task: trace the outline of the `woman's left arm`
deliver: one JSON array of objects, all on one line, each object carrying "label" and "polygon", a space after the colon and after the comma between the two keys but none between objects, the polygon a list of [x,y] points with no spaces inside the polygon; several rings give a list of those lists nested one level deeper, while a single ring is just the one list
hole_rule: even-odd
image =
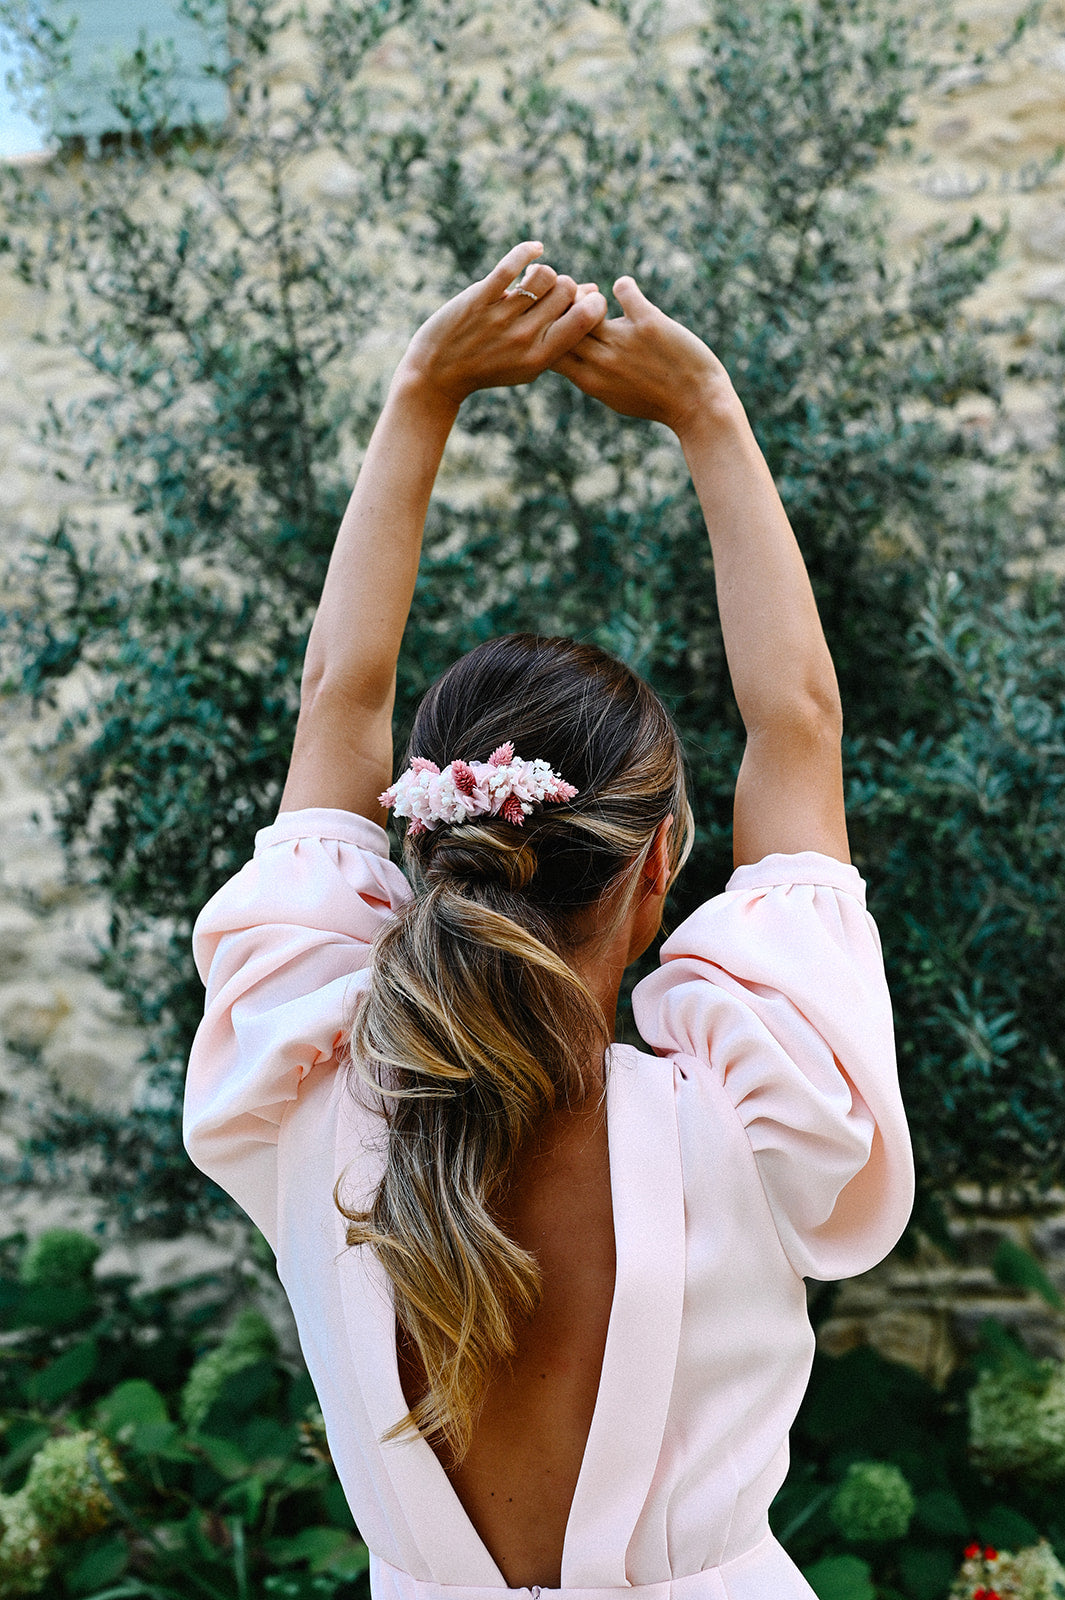
[{"label": "woman's left arm", "polygon": [[[604,297],[534,261],[543,246],[531,241],[513,247],[487,277],[453,298],[418,330],[396,371],[338,533],[306,651],[295,743],[279,811],[324,807],[348,810],[382,823],[386,817],[377,797],[392,780],[392,719],[398,654],[414,591],[426,511],[446,442],[463,399],[476,389],[526,383],[562,357],[607,314]],[[507,288],[528,267],[521,291]]]}]

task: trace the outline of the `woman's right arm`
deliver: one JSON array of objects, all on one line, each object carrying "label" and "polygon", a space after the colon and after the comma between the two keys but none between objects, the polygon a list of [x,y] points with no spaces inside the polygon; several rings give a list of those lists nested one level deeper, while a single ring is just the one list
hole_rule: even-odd
[{"label": "woman's right arm", "polygon": [[585,391],[622,413],[664,422],[678,434],[704,514],[712,549],[721,626],[734,692],[748,737],[735,795],[734,856],[736,867],[758,861],[768,854],[815,851],[849,862],[840,750],[842,715],[836,677],[803,559],[766,463],[726,370],[702,341],[648,302],[631,278],[621,278],[614,287],[625,317],[603,322],[555,367]]}]

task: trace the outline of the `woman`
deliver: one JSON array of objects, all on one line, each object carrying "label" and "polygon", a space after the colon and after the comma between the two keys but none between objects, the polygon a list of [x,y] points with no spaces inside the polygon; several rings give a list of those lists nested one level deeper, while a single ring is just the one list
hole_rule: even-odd
[{"label": "woman", "polygon": [[[369,1548],[375,1600],[487,1600],[507,1590],[601,1600],[637,1589],[649,1600],[788,1600],[813,1593],[768,1530],[767,1509],[787,1470],[787,1438],[813,1359],[803,1276],[832,1279],[867,1270],[895,1244],[911,1209],[912,1171],[877,934],[846,846],[837,683],[798,546],[727,373],[704,344],[645,300],[631,277],[614,285],[624,316],[607,321],[604,297],[536,260],[542,246],[527,241],[422,326],[399,365],[338,536],[309,643],[293,757],[278,820],[258,836],[255,858],[204,908],[195,933],[208,1007],[191,1059],[185,1133],[192,1158],[237,1199],[275,1247],[341,1480]],[[622,665],[588,646],[524,635],[492,642],[459,661],[422,702],[405,773],[392,785],[391,719],[397,657],[415,583],[424,515],[447,437],[464,397],[478,388],[528,382],[550,366],[620,413],[661,421],[678,435],[707,519],[728,662],[748,740],[735,791],[735,876],[664,943],[660,970],[635,989],[634,1016],[654,1055],[609,1043],[623,970],[657,935],[667,888],[686,854],[691,826],[677,735],[656,696]],[[409,819],[405,851],[416,889],[388,859],[385,806]]]}]

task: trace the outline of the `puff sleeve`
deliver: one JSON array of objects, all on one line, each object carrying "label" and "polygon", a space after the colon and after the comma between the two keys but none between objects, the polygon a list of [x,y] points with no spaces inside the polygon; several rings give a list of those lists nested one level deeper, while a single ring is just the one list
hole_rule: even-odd
[{"label": "puff sleeve", "polygon": [[273,1244],[276,1227],[277,1144],[281,1123],[307,1073],[333,1068],[375,932],[410,893],[405,878],[388,857],[387,834],[370,820],[343,811],[309,809],[285,814],[257,834],[254,857],[204,906],[193,931],[194,956],[207,991],[204,1016],[190,1054],[184,1109],[184,1139],[192,1160],[239,1203]]},{"label": "puff sleeve", "polygon": [[773,855],[733,873],[726,890],[690,916],[662,946],[660,969],[637,985],[632,1002],[639,1032],[659,1055],[696,1058],[720,1081],[746,1131],[781,1242],[797,1274],[831,1280],[866,1271],[890,1251],[905,1227],[913,1204],[913,1158],[897,1077],[891,1009],[876,926],[865,908],[864,882],[854,867],[810,851],[794,855]]}]

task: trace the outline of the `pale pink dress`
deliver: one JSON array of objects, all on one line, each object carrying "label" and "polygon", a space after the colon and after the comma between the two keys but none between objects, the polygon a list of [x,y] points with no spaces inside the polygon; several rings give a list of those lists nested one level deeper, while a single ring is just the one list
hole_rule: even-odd
[{"label": "pale pink dress", "polygon": [[[568,1600],[620,1600],[637,1589],[642,1600],[799,1600],[814,1593],[768,1530],[767,1510],[788,1469],[787,1435],[807,1383],[814,1346],[802,1277],[834,1279],[867,1271],[896,1243],[912,1207],[912,1159],[895,1067],[891,1011],[876,927],[864,907],[864,884],[854,867],[809,853],[773,856],[735,872],[725,892],[700,908],[664,943],[661,968],[637,987],[633,1007],[648,1052],[617,1044],[609,1052],[607,1116],[616,1249],[616,1284],[596,1405],[566,1531],[560,1592]],[[369,1249],[347,1249],[332,1187],[345,1171],[347,1194],[369,1199],[380,1173],[379,1121],[360,1106],[335,1066],[374,933],[410,892],[379,827],[345,811],[309,810],[285,814],[258,835],[255,856],[205,907],[194,937],[208,1005],[191,1057],[184,1126],[191,1158],[237,1200],[273,1245],[326,1422],[333,1459],[370,1556],[374,1600],[496,1600],[509,1589],[426,1441],[378,1443],[406,1410],[397,1370],[394,1315],[386,1279]]]}]

